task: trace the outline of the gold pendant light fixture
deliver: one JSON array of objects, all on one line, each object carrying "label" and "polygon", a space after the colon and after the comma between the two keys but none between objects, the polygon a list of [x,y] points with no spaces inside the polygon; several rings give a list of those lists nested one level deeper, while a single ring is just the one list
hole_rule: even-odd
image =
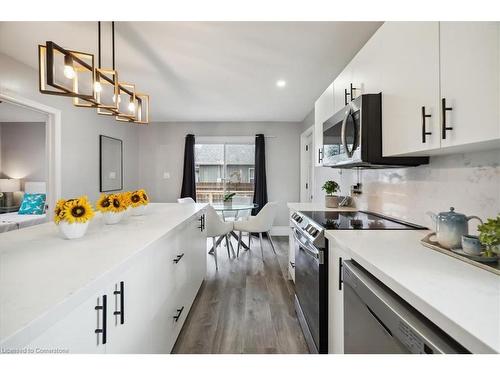
[{"label": "gold pendant light fixture", "polygon": [[74,106],[88,108],[96,108],[98,114],[114,116],[117,121],[144,124],[149,124],[149,95],[135,92],[135,84],[120,82],[118,78],[118,73],[115,67],[115,49],[114,22],[111,23],[112,49],[112,69],[105,69],[101,68],[101,23],[98,21],[98,66],[95,67],[94,54],[65,49],[48,40],[45,45],[38,45],[39,59],[39,89],[41,93],[53,95],[72,97]]}]

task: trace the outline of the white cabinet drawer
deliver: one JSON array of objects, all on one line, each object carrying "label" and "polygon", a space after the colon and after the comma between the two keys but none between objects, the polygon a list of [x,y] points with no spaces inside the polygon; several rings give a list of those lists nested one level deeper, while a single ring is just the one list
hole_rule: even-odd
[{"label": "white cabinet drawer", "polygon": [[[105,353],[105,344],[103,344],[103,333],[95,333],[95,329],[103,329],[103,314],[102,310],[95,310],[96,306],[102,306],[104,292],[92,297],[71,312],[64,318],[48,329],[29,344],[28,348],[35,351],[44,350],[59,349],[72,354],[79,353],[83,353],[94,354]],[[110,308],[109,300],[107,297],[107,314],[109,314]]]}]

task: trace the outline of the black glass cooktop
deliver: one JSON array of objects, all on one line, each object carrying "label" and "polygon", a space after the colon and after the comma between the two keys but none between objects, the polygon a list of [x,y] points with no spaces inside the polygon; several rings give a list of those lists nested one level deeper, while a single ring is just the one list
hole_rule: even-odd
[{"label": "black glass cooktop", "polygon": [[327,230],[337,229],[342,230],[358,229],[359,230],[381,230],[388,229],[393,230],[426,229],[427,228],[414,224],[408,223],[394,219],[375,213],[363,211],[350,212],[320,211],[301,211],[301,213],[309,218],[317,224]]}]

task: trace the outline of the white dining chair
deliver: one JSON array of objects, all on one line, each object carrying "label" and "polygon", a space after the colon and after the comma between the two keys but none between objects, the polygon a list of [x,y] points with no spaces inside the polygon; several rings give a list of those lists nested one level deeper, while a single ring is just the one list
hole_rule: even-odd
[{"label": "white dining chair", "polygon": [[215,261],[216,269],[218,270],[217,252],[217,248],[218,244],[222,241],[222,236],[226,237],[225,238],[228,255],[229,258],[231,258],[230,252],[230,248],[231,244],[229,236],[233,229],[233,222],[226,222],[222,220],[215,210],[211,205],[207,205],[206,210],[206,219],[207,237],[212,237],[213,249],[212,247]]},{"label": "white dining chair", "polygon": [[177,199],[177,202],[182,204],[195,203],[196,203],[193,198],[189,197],[185,197],[187,198],[181,198]]},{"label": "white dining chair", "polygon": [[[245,220],[234,222],[234,230],[239,232],[239,237],[237,251],[237,258],[239,255],[240,248],[241,246],[242,232],[253,233],[259,233],[260,244],[262,259],[264,260],[262,233],[266,233],[274,253],[275,255],[276,253],[275,247],[270,233],[277,211],[277,202],[268,202],[256,216],[252,216]],[[249,243],[249,249],[250,247],[250,241]]]}]

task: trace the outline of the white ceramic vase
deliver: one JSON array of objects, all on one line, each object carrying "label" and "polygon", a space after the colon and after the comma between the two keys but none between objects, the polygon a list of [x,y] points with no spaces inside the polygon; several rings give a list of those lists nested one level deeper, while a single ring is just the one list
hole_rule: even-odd
[{"label": "white ceramic vase", "polygon": [[103,212],[102,214],[105,224],[111,225],[119,223],[121,221],[125,214],[125,211],[120,211],[122,212]]},{"label": "white ceramic vase", "polygon": [[147,205],[140,205],[142,206],[134,207],[132,209],[132,215],[135,216],[139,216],[144,215],[145,211],[146,211]]},{"label": "white ceramic vase", "polygon": [[67,239],[75,239],[80,238],[84,236],[87,230],[90,221],[83,223],[69,223],[65,221],[61,221],[58,225],[59,230],[62,236]]}]

